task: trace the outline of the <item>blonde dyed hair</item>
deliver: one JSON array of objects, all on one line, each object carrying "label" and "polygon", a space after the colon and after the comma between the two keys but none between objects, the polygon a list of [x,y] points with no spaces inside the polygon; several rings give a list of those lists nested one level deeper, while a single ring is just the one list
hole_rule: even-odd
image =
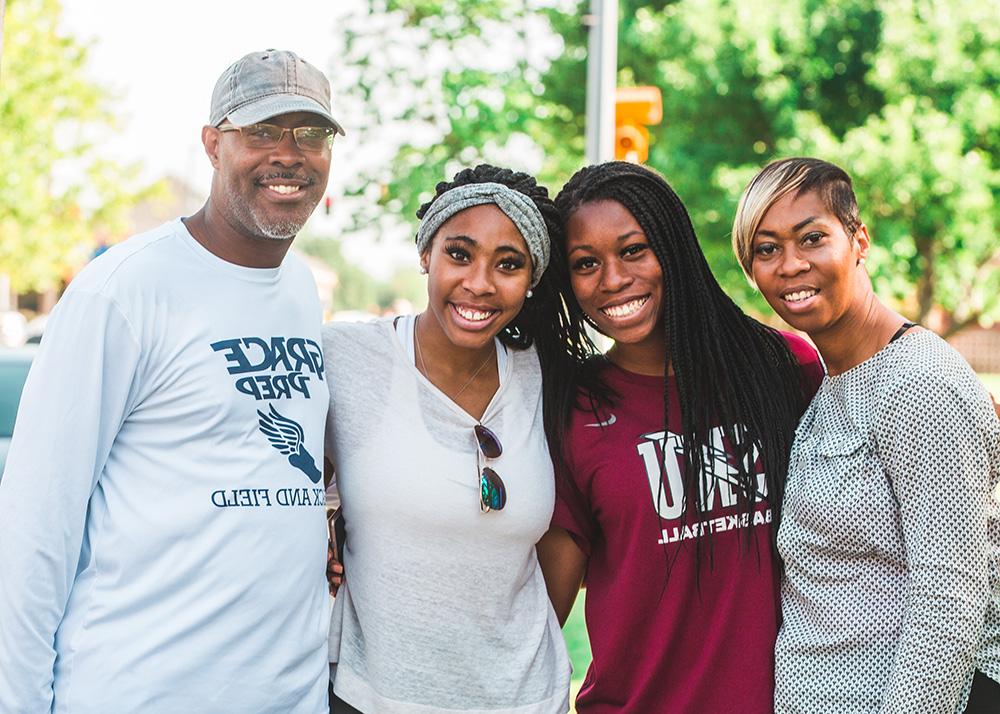
[{"label": "blonde dyed hair", "polygon": [[817,191],[825,207],[839,219],[849,236],[853,236],[860,225],[859,211],[851,180],[844,170],[833,164],[819,159],[804,157],[794,157],[775,161],[769,164],[752,179],[741,195],[734,220],[731,245],[744,273],[751,284],[756,286],[752,275],[753,251],[753,239],[765,215],[774,204],[790,193],[800,196],[811,191]]}]

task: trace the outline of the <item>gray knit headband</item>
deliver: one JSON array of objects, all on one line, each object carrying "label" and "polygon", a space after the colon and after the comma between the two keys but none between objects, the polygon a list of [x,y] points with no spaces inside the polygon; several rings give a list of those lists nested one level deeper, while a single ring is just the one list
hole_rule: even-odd
[{"label": "gray knit headband", "polygon": [[479,205],[494,204],[513,222],[525,240],[532,260],[531,288],[537,285],[549,262],[550,246],[546,225],[539,209],[528,196],[499,183],[477,183],[458,186],[438,196],[424,215],[416,236],[417,253],[423,254],[441,225],[460,211]]}]

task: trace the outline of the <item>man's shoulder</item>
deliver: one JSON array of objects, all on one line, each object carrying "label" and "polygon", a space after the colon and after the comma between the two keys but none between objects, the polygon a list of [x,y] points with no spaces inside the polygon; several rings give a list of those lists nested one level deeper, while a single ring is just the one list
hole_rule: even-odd
[{"label": "man's shoulder", "polygon": [[116,287],[133,283],[142,284],[150,280],[155,273],[157,265],[162,266],[162,249],[178,237],[179,219],[164,224],[148,231],[138,234],[112,246],[88,264],[73,280],[69,289],[103,293],[114,292]]}]

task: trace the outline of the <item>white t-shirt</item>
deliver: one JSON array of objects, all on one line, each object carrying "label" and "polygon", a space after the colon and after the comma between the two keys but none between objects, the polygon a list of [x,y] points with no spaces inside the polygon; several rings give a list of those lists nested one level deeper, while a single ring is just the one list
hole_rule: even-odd
[{"label": "white t-shirt", "polygon": [[0,493],[0,712],[43,712],[59,712],[230,713],[318,714],[326,710],[328,598],[324,576],[326,547],[322,484],[323,429],[328,401],[320,341],[321,313],[312,277],[301,261],[290,255],[277,269],[250,269],[227,263],[201,247],[179,219],[108,250],[78,275],[54,311],[25,388]]},{"label": "white t-shirt", "polygon": [[473,429],[477,421],[421,376],[394,333],[392,322],[326,325],[323,334],[331,402],[326,442],[336,470],[346,528],[345,582],[336,599],[332,628],[335,693],[360,711],[382,714],[464,712],[562,713],[567,711],[570,667],[561,631],[549,601],[534,547],[549,525],[554,503],[554,475],[543,431],[540,370],[534,350],[510,350],[502,383],[480,421],[500,437],[504,454],[489,463],[507,485],[506,508],[483,514],[479,505],[479,459]]}]

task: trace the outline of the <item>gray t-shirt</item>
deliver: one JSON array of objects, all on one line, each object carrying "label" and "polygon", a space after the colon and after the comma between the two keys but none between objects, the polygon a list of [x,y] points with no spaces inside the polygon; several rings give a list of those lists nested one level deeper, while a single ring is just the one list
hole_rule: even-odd
[{"label": "gray t-shirt", "polygon": [[324,328],[324,349],[331,399],[326,450],[334,465],[346,524],[345,581],[336,598],[331,638],[335,693],[360,711],[384,713],[513,712],[520,714],[562,714],[568,710],[570,666],[561,631],[549,601],[534,545],[547,529],[554,507],[554,474],[543,431],[540,370],[535,350],[509,350],[501,385],[480,421],[499,437],[504,453],[489,463],[507,485],[505,509],[482,514],[479,503],[479,468],[483,465],[472,428],[478,423],[419,373],[394,332],[391,320],[362,324],[331,324]]},{"label": "gray t-shirt", "polygon": [[914,331],[899,338],[868,360],[842,374],[825,379],[799,426],[793,448],[777,546],[787,569],[781,592],[783,621],[776,647],[776,712],[805,714],[932,713],[949,714],[963,710],[975,668],[1000,682],[1000,505],[997,493],[1000,470],[1000,426],[987,393],[963,359],[939,337],[928,331]]}]

